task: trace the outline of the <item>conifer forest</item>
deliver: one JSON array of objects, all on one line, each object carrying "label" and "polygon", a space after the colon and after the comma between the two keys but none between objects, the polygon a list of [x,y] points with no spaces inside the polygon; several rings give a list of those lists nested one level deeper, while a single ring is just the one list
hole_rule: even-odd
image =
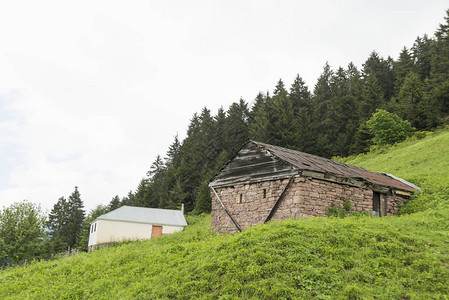
[{"label": "conifer forest", "polygon": [[412,45],[401,50],[398,58],[382,57],[375,51],[369,54],[361,69],[349,62],[347,66],[334,69],[326,63],[314,87],[307,87],[299,73],[292,83],[285,83],[281,78],[271,91],[261,92],[248,102],[245,98],[234,102],[227,108],[220,108],[215,115],[206,107],[193,115],[188,126],[186,138],[182,141],[175,137],[166,154],[156,157],[145,177],[138,183],[137,188],[121,199],[117,196],[110,201],[109,210],[122,205],[130,205],[179,209],[184,202],[186,211],[196,214],[210,211],[211,201],[208,182],[247,140],[253,140],[313,154],[324,157],[345,156],[367,152],[373,145],[394,142],[377,138],[375,130],[369,121],[377,112],[387,112],[398,120],[408,123],[410,128],[401,133],[404,139],[409,134],[428,130],[449,122],[449,10],[444,21],[436,31],[433,37],[426,35],[416,38]]},{"label": "conifer forest", "polygon": [[[375,51],[369,53],[361,67],[352,63],[336,68],[325,63],[321,73],[313,87],[308,87],[299,72],[293,82],[285,82],[281,79],[271,87],[260,87],[261,91],[251,99],[238,99],[228,107],[221,107],[216,113],[205,107],[191,117],[186,136],[182,141],[176,135],[166,153],[158,156],[148,166],[148,170],[127,195],[117,195],[111,190],[111,199],[103,199],[105,205],[100,205],[89,213],[84,210],[82,199],[82,189],[75,188],[71,195],[57,200],[48,216],[43,216],[39,207],[26,201],[3,209],[0,214],[0,265],[8,265],[37,257],[48,258],[52,254],[75,248],[85,250],[90,222],[100,215],[124,205],[177,209],[184,203],[185,213],[193,215],[211,212],[211,199],[208,182],[220,169],[249,139],[309,153],[328,158],[364,153],[379,145],[390,144],[403,140],[412,135],[418,135],[449,123],[449,9],[445,18],[433,35],[422,35],[401,50],[398,57],[383,57]],[[394,136],[382,137],[382,126],[377,126],[386,118],[395,124]],[[28,226],[18,226],[24,221]]]}]

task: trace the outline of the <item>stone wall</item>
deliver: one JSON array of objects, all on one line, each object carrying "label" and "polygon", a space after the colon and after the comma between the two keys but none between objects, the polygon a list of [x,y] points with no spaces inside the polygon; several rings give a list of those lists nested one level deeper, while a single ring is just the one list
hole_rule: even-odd
[{"label": "stone wall", "polygon": [[[271,220],[278,220],[306,218],[326,215],[327,208],[338,203],[341,207],[346,199],[350,200],[352,205],[352,211],[366,211],[371,213],[373,204],[373,190],[366,189],[305,177],[296,177],[288,189]],[[228,210],[243,229],[256,225],[263,224],[277,200],[288,183],[289,178],[285,179],[249,184],[243,184],[215,189]],[[236,227],[219,203],[211,190],[212,202],[212,229],[222,233],[230,233],[237,232]],[[386,195],[386,212],[388,216],[397,212],[399,207],[407,200],[399,196]]]}]

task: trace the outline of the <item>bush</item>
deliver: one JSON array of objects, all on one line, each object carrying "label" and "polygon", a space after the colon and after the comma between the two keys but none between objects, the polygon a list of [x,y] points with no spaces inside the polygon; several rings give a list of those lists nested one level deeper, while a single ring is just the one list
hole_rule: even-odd
[{"label": "bush", "polygon": [[419,140],[424,138],[432,133],[431,131],[417,131],[413,134],[413,138],[414,137]]},{"label": "bush", "polygon": [[349,213],[351,211],[352,205],[350,200],[348,199],[347,198],[344,202],[343,207],[345,211]]},{"label": "bush", "polygon": [[382,145],[393,144],[404,140],[412,134],[412,128],[410,122],[406,120],[403,120],[398,116],[396,114],[390,113],[384,110],[378,109],[373,115],[366,123],[369,129],[371,134],[373,134],[373,142],[378,145]]},{"label": "bush", "polygon": [[346,199],[343,204],[343,207],[338,204],[334,203],[332,206],[328,207],[326,211],[326,215],[329,217],[336,217],[343,218],[352,214],[350,213],[352,206],[351,201],[348,199]]},{"label": "bush", "polygon": [[327,208],[326,215],[329,217],[336,217],[343,218],[347,216],[347,212],[344,208],[337,204],[333,204],[333,205]]}]

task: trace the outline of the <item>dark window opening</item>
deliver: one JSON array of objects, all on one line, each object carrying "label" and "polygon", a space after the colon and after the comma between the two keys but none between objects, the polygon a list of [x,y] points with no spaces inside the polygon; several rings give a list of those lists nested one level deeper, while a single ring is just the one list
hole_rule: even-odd
[{"label": "dark window opening", "polygon": [[376,192],[373,192],[373,211],[372,216],[375,217],[379,217],[381,216],[380,211],[380,193]]},{"label": "dark window opening", "polygon": [[242,203],[243,198],[243,194],[240,194],[240,202],[238,203]]},{"label": "dark window opening", "polygon": [[263,189],[263,198],[266,198],[266,189]]}]

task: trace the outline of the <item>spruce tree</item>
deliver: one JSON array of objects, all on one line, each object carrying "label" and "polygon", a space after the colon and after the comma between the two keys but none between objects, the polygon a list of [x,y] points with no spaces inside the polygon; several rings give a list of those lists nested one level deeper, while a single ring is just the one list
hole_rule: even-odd
[{"label": "spruce tree", "polygon": [[449,112],[449,8],[446,12],[445,23],[441,24],[435,34],[435,42],[433,43],[432,50],[431,70],[430,77],[426,83],[428,90],[428,95],[429,101],[437,110],[440,116],[446,116]]},{"label": "spruce tree", "polygon": [[48,217],[47,226],[49,230],[49,235],[51,239],[53,251],[56,252],[60,252],[66,250],[70,242],[69,231],[69,214],[70,214],[68,202],[64,197],[60,197],[53,207]]},{"label": "spruce tree", "polygon": [[269,137],[268,130],[269,122],[268,118],[269,112],[272,108],[272,100],[268,92],[265,96],[260,92],[255,99],[255,103],[252,109],[250,116],[250,123],[248,127],[249,133],[249,138],[256,141],[263,142],[269,142]]},{"label": "spruce tree", "polygon": [[433,41],[425,34],[422,38],[418,37],[415,42],[412,48],[412,55],[414,63],[414,71],[418,74],[421,81],[424,82],[424,80],[430,77],[431,67],[432,52],[431,51]]},{"label": "spruce tree", "polygon": [[108,210],[111,211],[116,209],[120,207],[121,206],[121,202],[119,196],[117,195],[113,197],[108,206]]},{"label": "spruce tree", "polygon": [[385,102],[389,102],[393,96],[394,86],[393,61],[389,56],[386,60],[379,56],[377,52],[373,51],[363,65],[363,76],[366,80],[369,77],[375,77],[382,91],[382,95]]},{"label": "spruce tree", "polygon": [[67,231],[69,235],[68,245],[72,248],[76,247],[81,238],[83,221],[84,221],[85,217],[84,205],[80,197],[80,194],[76,185],[74,192],[68,197],[67,206],[69,211],[68,216],[69,216],[68,221],[68,229]]},{"label": "spruce tree", "polygon": [[433,110],[430,104],[424,96],[423,89],[423,85],[419,79],[419,75],[413,72],[410,72],[405,79],[398,96],[401,109],[399,115],[404,119],[409,120],[412,126],[418,129],[430,129],[435,123]]},{"label": "spruce tree", "polygon": [[400,90],[408,74],[414,70],[414,64],[412,56],[409,51],[405,46],[400,53],[399,59],[393,64],[393,70],[395,78],[395,82],[394,93],[395,96],[398,96]]},{"label": "spruce tree", "polygon": [[333,140],[332,132],[334,129],[334,124],[332,119],[333,109],[332,96],[331,81],[333,73],[328,63],[326,63],[321,74],[318,79],[314,89],[313,104],[314,104],[313,117],[313,125],[312,130],[313,134],[316,138],[313,151],[312,153],[324,157],[330,157],[333,155],[333,151],[332,138]]},{"label": "spruce tree", "polygon": [[289,94],[290,99],[292,103],[294,113],[297,127],[297,133],[296,148],[301,151],[308,152],[313,152],[314,137],[311,132],[312,124],[311,118],[312,112],[312,105],[310,93],[305,83],[301,77],[297,75],[290,89]]},{"label": "spruce tree", "polygon": [[360,119],[365,121],[369,119],[374,112],[379,108],[384,107],[385,103],[381,87],[378,81],[376,76],[368,76],[365,80],[362,90],[360,106]]},{"label": "spruce tree", "polygon": [[209,180],[204,180],[199,187],[198,194],[197,192],[196,199],[194,213],[197,214],[206,213],[210,213],[211,211],[211,203],[212,199],[210,193],[210,189],[208,185]]},{"label": "spruce tree", "polygon": [[226,113],[222,106],[218,110],[217,114],[215,115],[214,119],[216,126],[217,144],[217,148],[221,150],[221,151],[225,151],[226,147],[227,147],[226,143],[227,143],[225,130],[226,124]]},{"label": "spruce tree", "polygon": [[140,182],[134,195],[134,201],[133,205],[136,206],[145,207],[149,207],[149,201],[150,203],[149,194],[149,184],[150,186],[148,179],[143,178]]},{"label": "spruce tree", "polygon": [[[353,141],[353,138],[358,126],[358,117],[356,111],[356,99],[354,95],[356,92],[353,85],[356,78],[348,78],[348,71],[347,71],[340,67],[333,75],[331,79],[332,99],[332,106],[333,108],[330,114],[333,125],[332,130],[329,130],[330,140],[333,147],[332,155],[346,156],[349,152],[350,145]],[[355,70],[351,70],[351,76],[356,76]]]},{"label": "spruce tree", "polygon": [[232,155],[236,153],[243,145],[249,138],[248,128],[249,116],[249,111],[246,102],[241,98],[238,103],[232,103],[228,109],[227,114],[224,125],[224,150]]}]

